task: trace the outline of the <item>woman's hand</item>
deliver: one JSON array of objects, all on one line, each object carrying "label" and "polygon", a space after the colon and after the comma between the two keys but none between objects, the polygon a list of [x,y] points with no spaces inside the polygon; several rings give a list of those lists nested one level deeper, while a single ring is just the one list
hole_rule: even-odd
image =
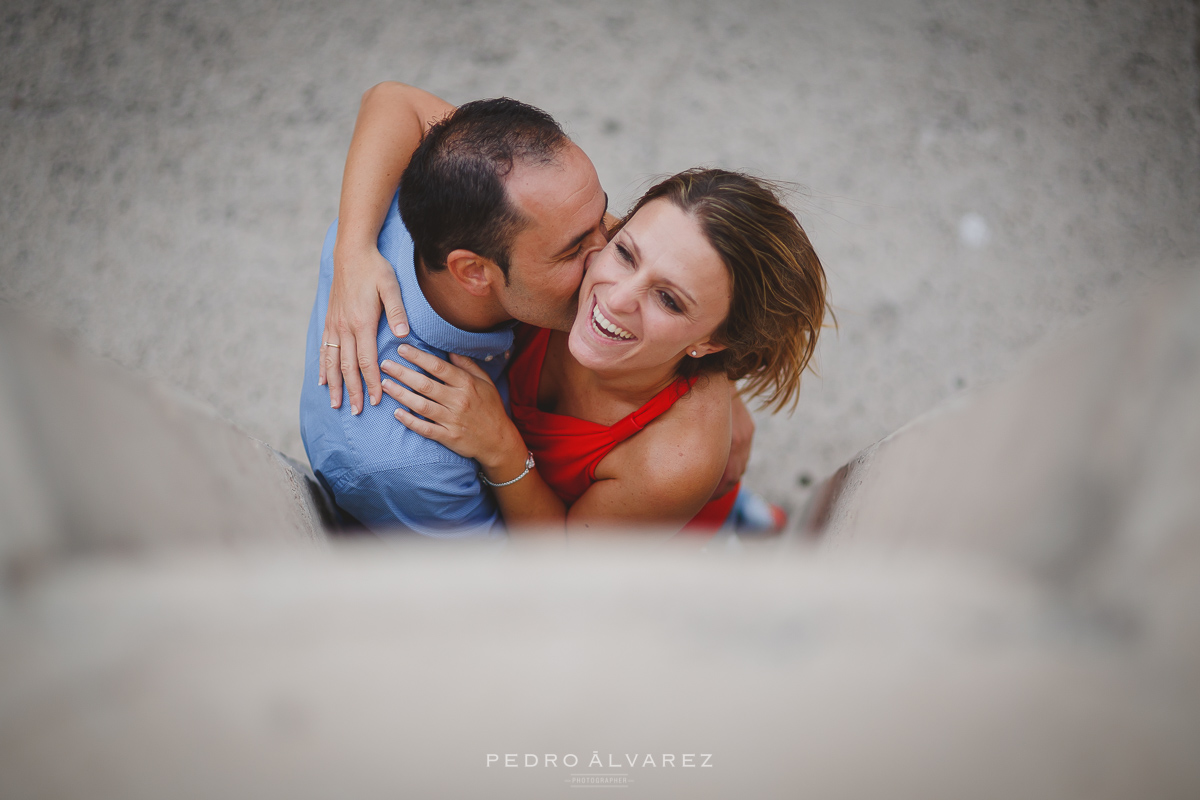
[{"label": "woman's hand", "polygon": [[401,345],[397,352],[405,359],[424,370],[426,374],[388,360],[382,363],[382,369],[391,379],[383,379],[383,390],[413,413],[401,408],[395,412],[396,419],[414,432],[440,443],[461,456],[476,459],[490,477],[517,462],[523,465],[527,451],[518,431],[507,415],[498,391],[487,373],[469,358],[451,353],[451,363],[409,345]]},{"label": "woman's hand", "polygon": [[337,249],[334,254],[334,271],[322,341],[336,345],[323,344],[318,384],[329,384],[331,408],[341,407],[343,378],[353,413],[358,415],[363,407],[363,379],[365,379],[370,403],[376,406],[382,397],[378,364],[377,335],[381,310],[386,312],[389,326],[398,336],[407,335],[408,326],[400,289],[391,264],[372,246],[351,256],[342,256]]},{"label": "woman's hand", "polygon": [[396,82],[381,82],[364,93],[346,161],[340,199],[334,259],[334,272],[322,341],[336,346],[322,345],[319,384],[328,384],[332,408],[341,407],[343,380],[355,415],[363,409],[363,378],[372,406],[382,399],[377,361],[377,334],[381,311],[386,312],[389,327],[399,338],[407,335],[408,324],[394,270],[378,251],[376,242],[402,175],[427,128],[454,110],[453,106],[425,91]]},{"label": "woman's hand", "polygon": [[523,473],[528,452],[518,430],[506,414],[500,395],[487,373],[471,359],[452,353],[449,362],[407,345],[400,345],[397,353],[429,375],[390,361],[383,361],[382,370],[391,378],[383,380],[383,390],[424,419],[402,408],[395,412],[396,418],[411,430],[443,445],[462,456],[477,459],[489,481],[500,484],[522,475],[520,480],[492,489],[510,531],[525,529],[562,534],[565,529],[567,507],[542,478],[536,468]]}]

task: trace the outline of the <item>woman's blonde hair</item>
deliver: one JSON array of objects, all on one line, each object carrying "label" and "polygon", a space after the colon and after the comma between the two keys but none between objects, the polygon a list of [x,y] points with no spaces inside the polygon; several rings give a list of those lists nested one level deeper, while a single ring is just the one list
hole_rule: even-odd
[{"label": "woman's blonde hair", "polygon": [[745,380],[742,391],[749,398],[761,398],[762,405],[775,411],[796,405],[802,373],[812,358],[825,315],[827,286],[823,268],[806,234],[793,213],[783,205],[773,185],[745,174],[718,169],[694,169],[681,172],[653,186],[637,203],[620,225],[648,203],[661,198],[669,201],[696,220],[729,271],[733,282],[730,312],[713,337],[727,349],[697,359],[684,357],[679,370],[685,376],[701,371],[719,371],[732,380]]}]

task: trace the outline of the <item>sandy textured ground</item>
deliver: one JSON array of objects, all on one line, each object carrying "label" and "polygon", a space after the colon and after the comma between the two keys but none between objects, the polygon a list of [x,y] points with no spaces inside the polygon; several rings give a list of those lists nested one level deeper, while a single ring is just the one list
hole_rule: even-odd
[{"label": "sandy textured ground", "polygon": [[320,3],[5,0],[0,27],[0,297],[54,319],[99,352],[179,386],[266,442],[303,458],[296,416],[305,334],[324,229],[335,214],[341,167],[361,91],[379,80],[398,79],[428,88],[454,102],[506,93],[542,106],[558,117],[594,160],[617,208],[626,207],[650,176],[701,163],[743,168],[803,185],[795,203],[826,264],[841,328],[820,347],[821,380],[811,379],[793,417],[762,417],[750,478],[776,500],[795,504],[808,477],[821,477],[867,444],[957,391],[1001,375],[1021,353],[1095,309],[1112,306],[1200,255],[1200,75],[1197,64],[1200,7],[1192,0],[1045,3],[890,0],[816,3],[600,2],[407,3],[378,0]]}]

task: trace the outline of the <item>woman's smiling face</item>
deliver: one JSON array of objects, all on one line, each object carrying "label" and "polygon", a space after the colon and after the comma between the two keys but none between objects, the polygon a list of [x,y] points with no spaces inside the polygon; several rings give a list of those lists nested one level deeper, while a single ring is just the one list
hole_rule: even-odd
[{"label": "woman's smiling face", "polygon": [[597,372],[634,371],[673,365],[696,350],[700,357],[724,348],[709,339],[729,313],[731,297],[731,276],[695,219],[666,199],[657,199],[645,205],[589,263],[581,289],[579,307],[569,340],[571,353],[582,365]]}]

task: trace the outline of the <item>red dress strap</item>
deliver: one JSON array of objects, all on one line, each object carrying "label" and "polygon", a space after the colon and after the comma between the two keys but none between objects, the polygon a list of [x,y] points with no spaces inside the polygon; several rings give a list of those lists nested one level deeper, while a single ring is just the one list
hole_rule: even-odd
[{"label": "red dress strap", "polygon": [[[567,504],[575,503],[595,480],[595,469],[614,447],[645,428],[649,423],[664,413],[693,386],[698,378],[676,379],[642,406],[611,426],[541,410],[537,405],[540,378],[551,334],[549,330],[523,325],[516,330],[515,354],[509,370],[510,404],[513,419],[530,450],[534,453],[541,476]],[[737,491],[707,504],[684,530],[688,532],[713,531],[723,523]]]},{"label": "red dress strap", "polygon": [[615,444],[623,441],[641,430],[652,421],[670,408],[676,401],[690,390],[698,378],[694,377],[689,379],[679,378],[663,389],[644,405],[609,428]]}]

